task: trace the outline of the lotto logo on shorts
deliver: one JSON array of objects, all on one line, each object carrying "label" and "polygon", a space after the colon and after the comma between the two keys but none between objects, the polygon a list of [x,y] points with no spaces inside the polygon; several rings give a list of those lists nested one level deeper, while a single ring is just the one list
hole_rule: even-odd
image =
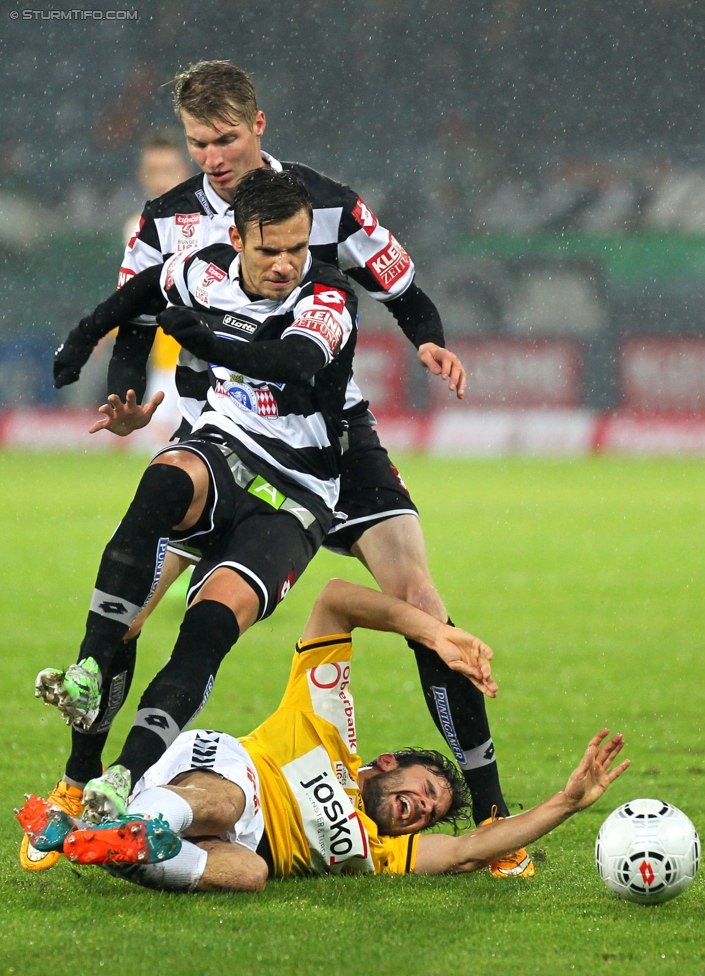
[{"label": "lotto logo on shorts", "polygon": [[370,237],[378,225],[377,218],[360,197],[358,197],[356,205],[353,211],[353,215],[360,226]]},{"label": "lotto logo on shorts", "polygon": [[342,327],[328,310],[322,309],[310,309],[303,313],[293,324],[294,328],[315,333],[323,342],[332,355],[336,352],[343,338],[343,331]]},{"label": "lotto logo on shorts", "polygon": [[408,254],[399,242],[390,234],[389,242],[385,248],[368,261],[366,265],[385,290],[389,290],[394,284],[398,280],[409,270],[411,262]]},{"label": "lotto logo on shorts", "polygon": [[346,296],[343,291],[317,283],[314,286],[314,304],[319,305],[323,305],[334,310],[339,313],[342,313],[345,307]]},{"label": "lotto logo on shorts", "polygon": [[135,276],[136,272],[128,268],[121,267],[119,271],[118,282],[117,287],[120,288],[132,277]]},{"label": "lotto logo on shorts", "polygon": [[292,571],[286,578],[281,585],[279,589],[278,598],[277,602],[281,602],[287,595],[294,584],[296,576],[295,571]]}]

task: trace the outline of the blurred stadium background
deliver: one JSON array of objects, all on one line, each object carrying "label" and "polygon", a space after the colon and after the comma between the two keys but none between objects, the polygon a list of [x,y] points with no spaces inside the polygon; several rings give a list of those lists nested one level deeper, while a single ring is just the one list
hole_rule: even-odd
[{"label": "blurred stadium background", "polygon": [[[176,126],[167,83],[178,69],[203,58],[228,58],[251,73],[269,124],[262,146],[280,158],[302,160],[353,186],[412,253],[420,280],[442,311],[449,346],[460,354],[470,374],[466,401],[458,405],[414,364],[413,351],[384,310],[365,301],[356,373],[379,418],[388,446],[472,453],[620,451],[630,453],[705,453],[705,107],[705,5],[694,0],[564,0],[537,5],[523,0],[450,0],[441,6],[418,0],[344,0],[332,6],[319,0],[199,5],[171,0],[142,6],[94,3],[88,16],[55,3],[36,9],[4,5],[0,215],[0,444],[115,447],[116,438],[84,436],[85,416],[104,400],[105,348],[93,360],[79,384],[57,394],[51,383],[51,353],[71,327],[115,286],[125,220],[144,203],[135,175],[140,146],[148,135]],[[164,439],[158,424],[150,439]]]}]

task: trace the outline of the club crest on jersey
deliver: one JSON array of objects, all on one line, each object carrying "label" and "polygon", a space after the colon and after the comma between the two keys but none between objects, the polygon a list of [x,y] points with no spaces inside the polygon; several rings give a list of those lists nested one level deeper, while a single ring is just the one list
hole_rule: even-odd
[{"label": "club crest on jersey", "polygon": [[345,308],[346,296],[342,290],[332,287],[328,287],[319,283],[314,283],[314,305],[322,305],[336,311],[341,314]]},{"label": "club crest on jersey", "polygon": [[264,417],[278,417],[278,405],[267,385],[260,389],[256,389],[250,385],[243,382],[235,382],[228,380],[217,379],[214,390],[217,395],[224,396],[235,402],[240,408]]},{"label": "club crest on jersey", "polygon": [[206,307],[210,307],[210,296],[207,289],[217,282],[221,282],[227,278],[227,273],[212,263],[209,263],[204,271],[198,284],[194,288],[193,293],[199,303]]},{"label": "club crest on jersey", "polygon": [[201,214],[175,214],[175,229],[176,233],[175,248],[176,252],[181,252],[195,248],[200,247],[200,228]]},{"label": "club crest on jersey", "polygon": [[367,206],[362,199],[358,197],[356,205],[352,212],[355,219],[369,237],[373,234],[378,225],[378,221],[375,215]]},{"label": "club crest on jersey", "polygon": [[408,254],[401,244],[390,234],[388,244],[365,264],[383,288],[388,291],[409,269],[411,262]]},{"label": "club crest on jersey", "polygon": [[341,343],[343,336],[343,330],[341,326],[327,309],[307,309],[293,323],[292,328],[296,330],[302,330],[313,333],[320,339],[327,348],[330,354],[334,355]]}]

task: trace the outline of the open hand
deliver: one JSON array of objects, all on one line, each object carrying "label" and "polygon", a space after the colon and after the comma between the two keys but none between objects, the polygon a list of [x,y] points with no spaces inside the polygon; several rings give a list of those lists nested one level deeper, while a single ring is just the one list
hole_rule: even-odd
[{"label": "open hand", "polygon": [[446,626],[443,636],[433,649],[452,670],[459,672],[469,679],[486,696],[493,698],[497,695],[498,687],[491,674],[492,649],[481,640],[462,629]]},{"label": "open hand", "polygon": [[127,436],[135,430],[145,427],[150,421],[158,406],[163,402],[165,395],[162,391],[157,392],[146,404],[141,405],[137,403],[135,390],[128,390],[124,403],[117,394],[108,395],[107,403],[98,408],[99,412],[105,415],[104,419],[98,421],[89,428],[89,433],[93,433],[103,430],[107,430],[119,436]]},{"label": "open hand", "polygon": [[591,740],[581,762],[571,775],[563,792],[575,812],[584,809],[599,799],[611,783],[625,771],[631,763],[627,758],[612,770],[610,767],[624,746],[623,736],[619,732],[606,741],[610,729],[603,729]]}]

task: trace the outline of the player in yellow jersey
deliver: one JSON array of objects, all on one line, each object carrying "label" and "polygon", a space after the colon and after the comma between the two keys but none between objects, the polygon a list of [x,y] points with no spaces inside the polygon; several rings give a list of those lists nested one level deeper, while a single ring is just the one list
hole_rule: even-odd
[{"label": "player in yellow jersey", "polygon": [[[450,760],[432,751],[405,750],[384,754],[365,766],[358,755],[353,701],[350,693],[351,631],[356,627],[396,632],[423,642],[490,697],[497,693],[490,669],[491,650],[475,636],[443,624],[410,605],[370,589],[333,579],[318,597],[297,647],[286,691],[278,710],[251,734],[237,739],[224,733],[197,729],[182,734],[136,785],[126,821],[92,827],[79,823],[61,840],[64,853],[75,863],[101,863],[118,875],[141,884],[175,890],[261,890],[269,877],[317,873],[437,873],[475,870],[543,835],[575,812],[592,804],[628,765],[628,760],[609,770],[623,744],[620,734],[607,740],[607,729],[596,735],[565,789],[530,811],[456,835],[419,835],[427,827],[461,818],[468,803],[465,781]],[[139,841],[145,831],[142,816],[159,825],[150,845]]]}]

